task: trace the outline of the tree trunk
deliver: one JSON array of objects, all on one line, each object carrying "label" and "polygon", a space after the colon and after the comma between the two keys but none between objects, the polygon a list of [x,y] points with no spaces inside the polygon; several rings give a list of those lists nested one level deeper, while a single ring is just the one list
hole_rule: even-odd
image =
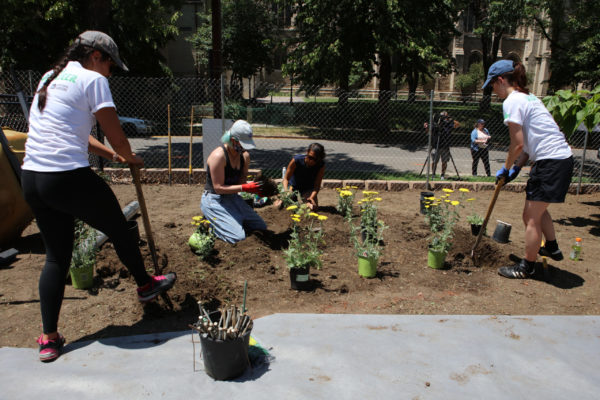
[{"label": "tree trunk", "polygon": [[377,127],[379,132],[385,133],[389,131],[389,103],[391,96],[391,54],[381,54],[380,58],[379,81],[379,86],[378,109],[380,112],[375,115]]},{"label": "tree trunk", "polygon": [[222,68],[222,50],[221,11],[221,4],[220,0],[211,0],[212,16],[212,41],[211,64],[210,73],[212,85],[213,99],[213,115],[216,120],[222,118],[221,111],[221,87],[220,80]]}]

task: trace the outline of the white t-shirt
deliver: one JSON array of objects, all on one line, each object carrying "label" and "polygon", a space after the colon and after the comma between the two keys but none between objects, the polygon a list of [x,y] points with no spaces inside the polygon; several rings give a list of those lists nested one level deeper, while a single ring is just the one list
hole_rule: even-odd
[{"label": "white t-shirt", "polygon": [[564,135],[542,102],[533,94],[528,95],[515,90],[507,97],[503,103],[504,122],[507,126],[509,122],[521,125],[524,135],[524,147],[523,151],[527,153],[531,161],[547,159],[565,159],[572,156],[572,151],[566,140]]},{"label": "white t-shirt", "polygon": [[[30,112],[28,138],[26,142],[26,153],[22,169],[42,172],[57,171],[66,171],[89,166],[88,155],[89,136],[95,123],[94,113],[100,109],[108,107],[115,107],[107,79],[99,73],[86,69],[77,61],[70,61],[60,74],[49,84],[47,91],[46,105],[42,113],[38,108],[38,94],[34,97]],[[37,90],[49,76],[52,71],[48,71],[41,80]]]}]

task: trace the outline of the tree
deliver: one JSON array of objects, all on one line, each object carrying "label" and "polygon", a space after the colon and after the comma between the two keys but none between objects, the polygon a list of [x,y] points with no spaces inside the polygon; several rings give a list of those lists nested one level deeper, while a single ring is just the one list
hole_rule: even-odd
[{"label": "tree", "polygon": [[277,43],[277,28],[274,14],[269,9],[269,2],[257,0],[231,0],[223,2],[223,50],[224,66],[232,70],[232,79],[250,78],[263,67],[272,71],[273,51]]},{"label": "tree", "polygon": [[[483,72],[482,77],[485,81],[490,66],[498,59],[498,52],[503,35],[508,34],[530,18],[529,9],[526,5],[526,0],[506,0],[502,1],[492,0],[472,0],[466,12],[473,15],[475,27],[473,33],[480,37],[482,47],[483,63]],[[484,96],[482,107],[486,108],[489,105],[492,89],[490,85],[484,89]]]},{"label": "tree", "polygon": [[4,69],[11,65],[18,69],[47,70],[58,60],[70,42],[80,33],[86,30],[102,30],[111,36],[119,46],[120,55],[134,75],[158,75],[168,73],[168,69],[164,64],[164,58],[159,51],[170,40],[175,37],[178,32],[175,22],[180,15],[179,10],[184,0],[27,0],[4,0],[0,21],[3,33],[0,37],[0,66]]},{"label": "tree", "polygon": [[534,17],[544,36],[550,41],[551,53],[550,67],[552,72],[549,81],[549,85],[552,90],[557,90],[563,87],[576,87],[578,83],[582,83],[591,88],[600,83],[600,27],[597,23],[600,17],[600,0],[579,0],[575,1],[547,0],[538,0],[533,2],[535,12]]},{"label": "tree", "polygon": [[289,43],[291,51],[283,68],[284,73],[303,84],[320,86],[328,84],[337,85],[340,89],[340,102],[345,103],[351,84],[351,76],[360,77],[353,83],[358,87],[362,86],[365,80],[371,77],[373,73],[372,65],[375,61],[375,41],[373,35],[373,2],[368,0],[302,0],[295,3],[297,35]]}]

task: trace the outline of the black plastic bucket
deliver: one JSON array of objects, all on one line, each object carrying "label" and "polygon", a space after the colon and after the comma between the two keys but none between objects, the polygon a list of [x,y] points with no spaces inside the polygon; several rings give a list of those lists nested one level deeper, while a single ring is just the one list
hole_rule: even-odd
[{"label": "black plastic bucket", "polygon": [[433,197],[435,193],[431,192],[421,192],[420,195],[420,212],[421,214],[425,214],[425,198],[428,197]]},{"label": "black plastic bucket", "polygon": [[134,239],[135,243],[139,245],[140,241],[140,238],[139,227],[136,221],[132,220],[128,220],[127,222],[128,230],[132,238]]},{"label": "black plastic bucket", "polygon": [[290,280],[291,288],[295,290],[306,290],[310,288],[310,267],[304,267],[300,268],[290,268],[289,272],[290,276]]},{"label": "black plastic bucket", "polygon": [[[202,355],[205,371],[209,376],[216,380],[228,380],[233,379],[243,374],[249,364],[248,352],[250,335],[250,331],[247,331],[243,336],[230,340],[215,340],[206,335],[200,335]],[[213,312],[210,315],[212,321],[218,321],[220,317],[220,312]]]},{"label": "black plastic bucket", "polygon": [[493,235],[493,238],[496,242],[501,243],[508,243],[512,225],[501,221],[499,220],[498,219],[496,228]]}]

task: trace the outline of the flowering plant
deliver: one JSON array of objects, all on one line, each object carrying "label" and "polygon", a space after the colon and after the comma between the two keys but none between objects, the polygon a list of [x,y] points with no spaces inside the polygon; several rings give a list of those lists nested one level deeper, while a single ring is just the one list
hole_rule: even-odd
[{"label": "flowering plant", "polygon": [[349,186],[344,186],[346,187],[336,189],[338,192],[338,203],[336,207],[337,211],[341,213],[344,218],[349,222],[352,218],[352,212],[354,197],[354,191],[357,187]]},{"label": "flowering plant", "polygon": [[[378,259],[382,254],[381,243],[383,239],[383,231],[388,228],[382,220],[377,219],[377,208],[376,203],[382,200],[375,191],[363,191],[364,198],[358,202],[360,209],[360,227],[351,223],[351,240],[356,251],[357,256],[362,257]],[[359,230],[361,233],[362,239],[357,238]]]},{"label": "flowering plant", "polygon": [[[459,200],[454,200],[450,199],[451,195],[455,190],[445,188],[441,189],[446,193],[437,198],[433,196],[425,198],[425,217],[426,221],[429,225],[431,232],[429,248],[433,251],[438,252],[448,252],[452,246],[452,241],[454,234],[454,227],[459,219],[459,207],[461,204]],[[458,189],[462,192],[468,191],[468,189]]]},{"label": "flowering plant", "polygon": [[323,252],[319,246],[324,244],[322,225],[322,221],[327,220],[327,217],[311,211],[305,203],[300,206],[292,205],[287,207],[286,210],[294,212],[291,216],[292,222],[292,231],[289,243],[288,249],[284,250],[284,255],[288,268],[300,268],[312,266],[320,269],[322,265],[321,256]]},{"label": "flowering plant", "polygon": [[209,220],[206,219],[201,216],[193,216],[191,224],[197,227],[188,240],[188,244],[195,254],[196,254],[202,258],[206,258],[212,252],[215,242],[215,237],[212,225]]}]

